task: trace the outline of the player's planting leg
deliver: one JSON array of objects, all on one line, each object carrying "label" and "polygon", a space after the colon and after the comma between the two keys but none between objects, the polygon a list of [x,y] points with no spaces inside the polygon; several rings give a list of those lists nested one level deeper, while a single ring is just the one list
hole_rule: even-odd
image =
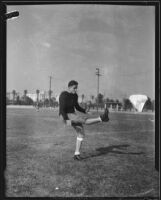
[{"label": "player's planting leg", "polygon": [[76,143],[76,147],[74,155],[74,160],[81,160],[80,153],[82,152],[80,152],[82,144],[84,137],[84,130],[83,126],[79,127],[73,127],[76,129],[77,133]]},{"label": "player's planting leg", "polygon": [[74,155],[74,159],[77,160],[81,160],[80,153],[81,146],[82,144],[83,138],[79,137],[77,137],[76,142],[76,147]]}]

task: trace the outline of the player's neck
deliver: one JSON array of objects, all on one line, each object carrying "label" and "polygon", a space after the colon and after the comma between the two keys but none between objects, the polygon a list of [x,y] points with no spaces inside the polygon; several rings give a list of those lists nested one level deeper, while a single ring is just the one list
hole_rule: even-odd
[{"label": "player's neck", "polygon": [[69,90],[66,91],[71,94],[77,94],[75,93],[74,93]]}]

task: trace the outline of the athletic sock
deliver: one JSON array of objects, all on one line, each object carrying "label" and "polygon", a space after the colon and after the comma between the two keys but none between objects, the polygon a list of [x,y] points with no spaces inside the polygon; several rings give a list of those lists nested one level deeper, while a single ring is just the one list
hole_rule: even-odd
[{"label": "athletic sock", "polygon": [[80,152],[75,152],[74,155],[80,155]]},{"label": "athletic sock", "polygon": [[102,121],[102,120],[100,116],[99,117],[101,123]]},{"label": "athletic sock", "polygon": [[85,122],[85,124],[89,124],[87,125],[91,124],[94,124],[100,122],[102,122],[101,118],[100,117],[100,116],[96,118],[87,118]]},{"label": "athletic sock", "polygon": [[76,155],[80,155],[80,152],[81,144],[83,140],[83,138],[77,137],[76,144],[75,156]]}]

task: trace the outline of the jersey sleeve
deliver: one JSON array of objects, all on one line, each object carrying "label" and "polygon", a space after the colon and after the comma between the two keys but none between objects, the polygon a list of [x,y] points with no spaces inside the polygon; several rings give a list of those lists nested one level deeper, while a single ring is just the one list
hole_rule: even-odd
[{"label": "jersey sleeve", "polygon": [[59,98],[59,116],[61,114],[64,120],[69,120],[68,116],[66,112],[66,98],[67,96],[65,92],[61,94]]}]

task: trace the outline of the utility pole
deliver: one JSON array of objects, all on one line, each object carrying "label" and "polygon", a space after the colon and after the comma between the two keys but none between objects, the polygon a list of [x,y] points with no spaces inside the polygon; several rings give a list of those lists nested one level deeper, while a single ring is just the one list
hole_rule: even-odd
[{"label": "utility pole", "polygon": [[98,111],[98,102],[99,88],[99,77],[101,76],[100,71],[100,69],[98,68],[96,68],[97,82],[97,113]]},{"label": "utility pole", "polygon": [[51,82],[52,76],[49,76],[49,105],[51,108],[51,92],[52,94],[51,87]]}]

